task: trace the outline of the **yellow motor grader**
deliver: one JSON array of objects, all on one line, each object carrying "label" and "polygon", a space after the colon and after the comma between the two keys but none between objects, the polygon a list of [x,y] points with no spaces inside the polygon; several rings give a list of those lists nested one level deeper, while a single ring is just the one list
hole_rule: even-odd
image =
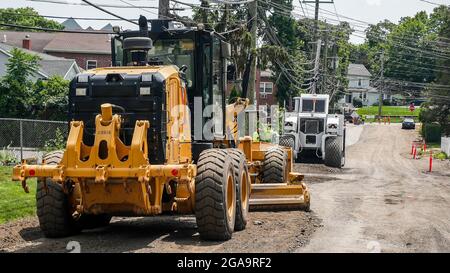
[{"label": "yellow motor grader", "polygon": [[[227,77],[226,61],[230,56],[230,45],[217,33],[196,28],[174,28],[170,20],[148,20],[141,16],[139,31],[118,31],[112,42],[112,67],[89,70],[77,75],[70,84],[69,111],[70,128],[65,151],[54,151],[45,156],[41,165],[30,165],[25,162],[13,168],[13,180],[21,182],[24,189],[28,193],[26,178],[37,177],[37,213],[42,231],[48,237],[64,237],[84,229],[107,225],[112,216],[147,216],[163,214],[195,214],[200,237],[207,240],[226,240],[231,238],[233,231],[243,230],[247,222],[249,208],[285,206],[308,209],[310,201],[309,193],[301,174],[293,172],[293,156],[291,150],[277,145],[253,141],[251,137],[239,137],[237,117],[248,106],[248,100],[240,98],[233,103],[225,104],[225,92]],[[152,30],[147,29],[150,21]]]}]

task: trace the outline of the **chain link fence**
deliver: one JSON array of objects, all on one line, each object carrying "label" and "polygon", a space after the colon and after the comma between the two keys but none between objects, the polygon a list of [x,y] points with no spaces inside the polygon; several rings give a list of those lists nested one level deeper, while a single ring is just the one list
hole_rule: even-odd
[{"label": "chain link fence", "polygon": [[59,148],[60,144],[65,142],[68,132],[68,123],[61,121],[36,120],[26,119],[0,118],[0,160],[2,164],[8,164],[15,163],[11,161],[19,162],[24,159],[31,162],[40,162],[43,154],[50,150]]}]

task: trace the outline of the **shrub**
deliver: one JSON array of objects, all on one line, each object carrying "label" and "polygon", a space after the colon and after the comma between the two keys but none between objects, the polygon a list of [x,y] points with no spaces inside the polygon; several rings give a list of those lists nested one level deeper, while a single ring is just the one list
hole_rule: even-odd
[{"label": "shrub", "polygon": [[361,99],[357,98],[353,98],[353,103],[352,103],[354,107],[359,108],[361,108],[363,106],[362,101]]},{"label": "shrub", "polygon": [[422,125],[422,129],[421,133],[426,142],[433,142],[440,143],[441,137],[441,126],[437,123],[427,123]]},{"label": "shrub", "polygon": [[4,148],[0,151],[0,165],[11,165],[15,164],[19,162],[12,151],[11,151]]},{"label": "shrub", "polygon": [[441,152],[439,153],[435,155],[434,154],[434,158],[441,160],[444,160],[448,158],[449,157],[445,154],[447,153]]},{"label": "shrub", "polygon": [[66,140],[63,132],[58,128],[57,128],[55,132],[55,138],[47,140],[44,145],[44,149],[47,153],[48,152],[56,150],[60,150],[65,149],[66,145]]}]

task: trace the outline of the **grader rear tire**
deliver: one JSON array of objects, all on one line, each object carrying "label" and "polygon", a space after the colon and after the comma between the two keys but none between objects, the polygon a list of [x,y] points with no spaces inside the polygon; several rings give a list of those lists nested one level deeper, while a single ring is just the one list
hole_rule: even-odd
[{"label": "grader rear tire", "polygon": [[[45,183],[41,179],[37,184],[36,200],[37,202],[37,213],[41,229],[45,236],[51,238],[64,237],[79,232],[80,229],[73,219],[69,207],[68,196],[63,191],[62,185],[47,178]],[[56,151],[47,154],[44,157],[46,164],[55,165],[61,161],[63,153],[62,151]]]},{"label": "grader rear tire", "polygon": [[201,153],[198,161],[197,168],[195,203],[195,214],[198,228],[201,238],[207,240],[227,240],[231,238],[234,230],[236,211],[236,186],[234,180],[234,172],[232,159],[224,149],[208,149]]},{"label": "grader rear tire", "polygon": [[234,170],[235,172],[234,176],[236,185],[236,217],[234,229],[238,231],[244,230],[247,224],[248,215],[249,207],[249,197],[251,189],[250,180],[248,169],[246,162],[246,158],[244,154],[241,150],[237,149],[227,149],[227,150],[233,161]]},{"label": "grader rear tire", "polygon": [[280,147],[273,147],[266,151],[262,169],[262,183],[284,183],[287,177],[287,158],[288,160],[287,153]]}]

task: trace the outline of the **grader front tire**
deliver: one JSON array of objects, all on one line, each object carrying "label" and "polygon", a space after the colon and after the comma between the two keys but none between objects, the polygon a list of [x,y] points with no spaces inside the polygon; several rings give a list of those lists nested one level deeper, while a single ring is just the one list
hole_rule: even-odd
[{"label": "grader front tire", "polygon": [[272,147],[265,153],[265,157],[263,162],[262,171],[262,183],[284,183],[287,177],[287,168],[288,160],[287,153],[280,147]]},{"label": "grader front tire", "polygon": [[234,176],[233,163],[231,158],[225,150],[221,149],[209,149],[201,152],[198,162],[198,169],[196,181],[195,208],[195,214],[198,228],[201,238],[207,240],[227,240],[231,238],[234,230],[236,210],[236,186],[234,180]]},{"label": "grader front tire", "polygon": [[[77,226],[70,213],[68,196],[64,192],[61,184],[54,182],[50,179],[46,179],[45,182],[41,180],[37,182],[36,202],[37,200],[37,213],[41,229],[45,236],[51,238],[64,237],[80,231],[79,227]],[[46,164],[56,165],[61,161],[63,152],[61,150],[47,154],[44,158]]]},{"label": "grader front tire", "polygon": [[246,162],[246,158],[244,154],[241,150],[237,149],[229,149],[227,150],[233,161],[235,176],[234,175],[236,186],[236,217],[234,229],[238,231],[244,230],[247,224],[248,219],[249,203],[249,197],[251,189],[250,180],[248,169]]}]

